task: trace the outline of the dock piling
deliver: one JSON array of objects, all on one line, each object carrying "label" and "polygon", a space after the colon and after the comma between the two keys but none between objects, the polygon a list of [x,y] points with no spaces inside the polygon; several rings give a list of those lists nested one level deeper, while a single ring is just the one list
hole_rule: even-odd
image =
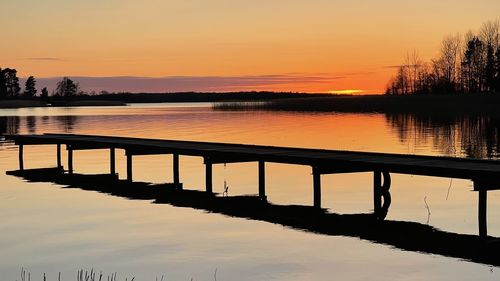
[{"label": "dock piling", "polygon": [[320,209],[321,207],[321,174],[317,168],[315,167],[313,167],[313,192],[314,194],[313,195],[314,207]]},{"label": "dock piling", "polygon": [[478,215],[479,231],[479,235],[482,239],[487,237],[487,190],[485,189],[480,189],[478,193]]},{"label": "dock piling", "polygon": [[132,182],[133,180],[133,174],[132,167],[133,169],[132,160],[133,155],[131,153],[127,152],[126,151],[126,155],[127,161],[126,159],[127,165],[127,180],[128,182]]},{"label": "dock piling", "polygon": [[267,199],[265,187],[265,162],[263,161],[259,161],[258,163],[258,167],[259,185],[259,198],[263,201],[267,201]]},{"label": "dock piling", "polygon": [[57,156],[56,154],[57,160],[57,168],[62,171],[63,169],[61,155],[61,144],[58,143],[57,146]]},{"label": "dock piling", "polygon": [[[374,171],[374,216],[376,219],[383,220],[385,219],[387,215],[392,201],[390,192],[391,182],[391,176],[389,172],[385,171]],[[383,182],[381,181],[383,177]]]},{"label": "dock piling", "polygon": [[205,178],[206,192],[210,194],[214,193],[213,192],[213,188],[212,183],[213,185],[212,174],[212,164],[209,157],[204,157],[205,169]]},{"label": "dock piling", "polygon": [[173,156],[173,181],[175,186],[179,188],[182,188],[181,184],[180,186],[179,168],[179,155],[178,153],[174,153]]},{"label": "dock piling", "polygon": [[381,196],[380,192],[380,188],[382,184],[381,179],[381,174],[383,174],[379,171],[374,171],[373,174],[373,194],[374,212],[374,216],[377,217],[381,210],[382,204]]},{"label": "dock piling", "polygon": [[113,176],[117,175],[116,174],[116,170],[115,153],[115,148],[111,147],[113,148],[110,148],[110,174]]},{"label": "dock piling", "polygon": [[24,170],[24,166],[23,153],[23,144],[19,144],[19,170],[22,171]]},{"label": "dock piling", "polygon": [[68,174],[73,174],[73,149],[71,145],[67,145],[68,159]]}]

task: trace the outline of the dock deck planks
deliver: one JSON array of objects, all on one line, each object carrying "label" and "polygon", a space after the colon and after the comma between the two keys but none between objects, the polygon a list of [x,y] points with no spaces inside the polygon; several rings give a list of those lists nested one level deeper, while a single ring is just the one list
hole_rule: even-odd
[{"label": "dock deck planks", "polygon": [[365,152],[297,148],[221,143],[134,138],[122,137],[64,134],[45,134],[43,135],[7,135],[6,138],[13,140],[18,144],[32,145],[41,144],[62,144],[87,147],[103,148],[110,147],[134,151],[163,150],[191,156],[212,157],[253,158],[267,162],[316,166],[361,166],[369,170],[382,170],[395,173],[409,174],[467,179],[486,179],[499,183],[500,188],[500,161],[494,160],[486,160],[468,159],[453,157],[426,156]]}]

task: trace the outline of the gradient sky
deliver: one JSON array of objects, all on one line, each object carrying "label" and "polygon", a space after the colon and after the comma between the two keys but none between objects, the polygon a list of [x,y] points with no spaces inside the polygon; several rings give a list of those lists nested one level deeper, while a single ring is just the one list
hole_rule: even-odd
[{"label": "gradient sky", "polygon": [[65,76],[85,78],[81,85],[88,90],[128,90],[125,82],[122,87],[119,81],[136,79],[133,91],[224,90],[272,90],[322,92],[348,90],[361,90],[367,93],[383,92],[388,80],[394,71],[390,66],[399,64],[406,52],[416,49],[425,60],[436,55],[441,40],[445,35],[479,28],[482,23],[499,17],[500,0],[428,0],[412,1],[390,0],[371,1],[365,0],[342,1],[328,0],[256,0],[252,1],[228,0],[91,0],[79,1],[57,0],[0,0],[0,25],[3,29],[0,44],[0,67],[15,67],[23,77],[34,75],[43,84],[53,80],[44,78]]}]

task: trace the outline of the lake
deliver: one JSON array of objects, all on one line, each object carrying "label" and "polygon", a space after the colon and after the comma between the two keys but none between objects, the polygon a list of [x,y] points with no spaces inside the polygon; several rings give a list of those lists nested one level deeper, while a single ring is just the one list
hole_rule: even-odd
[{"label": "lake", "polygon": [[[32,280],[41,280],[45,271],[49,280],[56,280],[60,271],[64,280],[73,280],[77,270],[93,268],[106,273],[117,272],[119,279],[153,280],[162,274],[169,280],[214,280],[215,271],[220,280],[499,280],[500,273],[497,268],[453,258],[408,251],[351,237],[321,235],[265,222],[225,216],[196,209],[175,207],[167,204],[154,204],[147,200],[133,200],[80,189],[64,189],[55,184],[26,182],[19,178],[5,175],[6,171],[17,169],[17,146],[4,141],[0,145],[0,269],[2,280],[19,280],[21,267],[31,271]],[[75,133],[284,146],[314,148],[483,158],[498,159],[500,120],[487,117],[420,116],[406,115],[272,112],[265,111],[214,111],[208,103],[176,104],[135,104],[125,107],[85,107],[6,109],[0,110],[0,133]],[[472,182],[464,180],[393,174],[391,187],[392,203],[387,219],[423,223],[447,231],[468,234],[477,234],[477,193],[472,191]],[[322,206],[335,213],[348,214],[373,212],[372,173],[338,175],[323,175],[322,180]],[[266,188],[268,200],[275,204],[312,205],[312,180],[310,167],[268,163],[266,167]],[[257,163],[214,165],[214,192],[222,193],[226,183],[230,195],[258,194]],[[172,182],[171,155],[134,157],[134,180],[158,183]],[[75,172],[88,174],[105,173],[109,170],[108,151],[75,151]],[[180,157],[180,176],[185,189],[204,190],[204,172],[203,159],[194,157]],[[25,165],[26,169],[55,166],[55,146],[26,146],[25,151]],[[500,237],[500,192],[493,191],[488,196],[488,234]],[[126,176],[124,151],[117,151],[117,171],[122,179]]]}]

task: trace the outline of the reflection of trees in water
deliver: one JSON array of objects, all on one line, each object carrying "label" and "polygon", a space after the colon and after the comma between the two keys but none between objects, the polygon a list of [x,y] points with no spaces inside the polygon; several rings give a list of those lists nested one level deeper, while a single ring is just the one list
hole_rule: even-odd
[{"label": "reflection of trees in water", "polygon": [[75,126],[77,122],[78,117],[76,116],[56,116],[56,120],[57,120],[60,126],[60,130],[61,128],[64,132],[69,133],[73,131]]},{"label": "reflection of trees in water", "polygon": [[480,158],[498,158],[498,153],[500,149],[499,137],[500,125],[500,117],[484,116],[455,116],[449,115],[429,116],[410,114],[387,114],[386,118],[397,132],[401,142],[408,143],[414,142],[415,147],[424,144],[430,144],[436,149],[447,155],[463,155],[467,157]]},{"label": "reflection of trees in water", "polygon": [[0,116],[0,134],[16,134],[19,132],[20,126],[20,117],[16,116]]},{"label": "reflection of trees in water", "polygon": [[65,132],[69,133],[73,131],[76,126],[77,122],[78,116],[57,116],[53,117],[49,116],[28,116],[24,117],[16,116],[0,116],[0,135],[5,134],[12,134],[29,133],[27,134],[43,133],[47,132],[47,130],[51,131],[54,129],[51,129],[53,125],[57,125],[57,131]]},{"label": "reflection of trees in water", "polygon": [[28,131],[28,133],[33,134],[36,132],[36,116],[27,116],[26,119],[26,127]]},{"label": "reflection of trees in water", "polygon": [[41,118],[41,121],[42,127],[46,127],[49,123],[50,121],[50,117],[45,115],[43,116],[41,116],[40,120]]}]

